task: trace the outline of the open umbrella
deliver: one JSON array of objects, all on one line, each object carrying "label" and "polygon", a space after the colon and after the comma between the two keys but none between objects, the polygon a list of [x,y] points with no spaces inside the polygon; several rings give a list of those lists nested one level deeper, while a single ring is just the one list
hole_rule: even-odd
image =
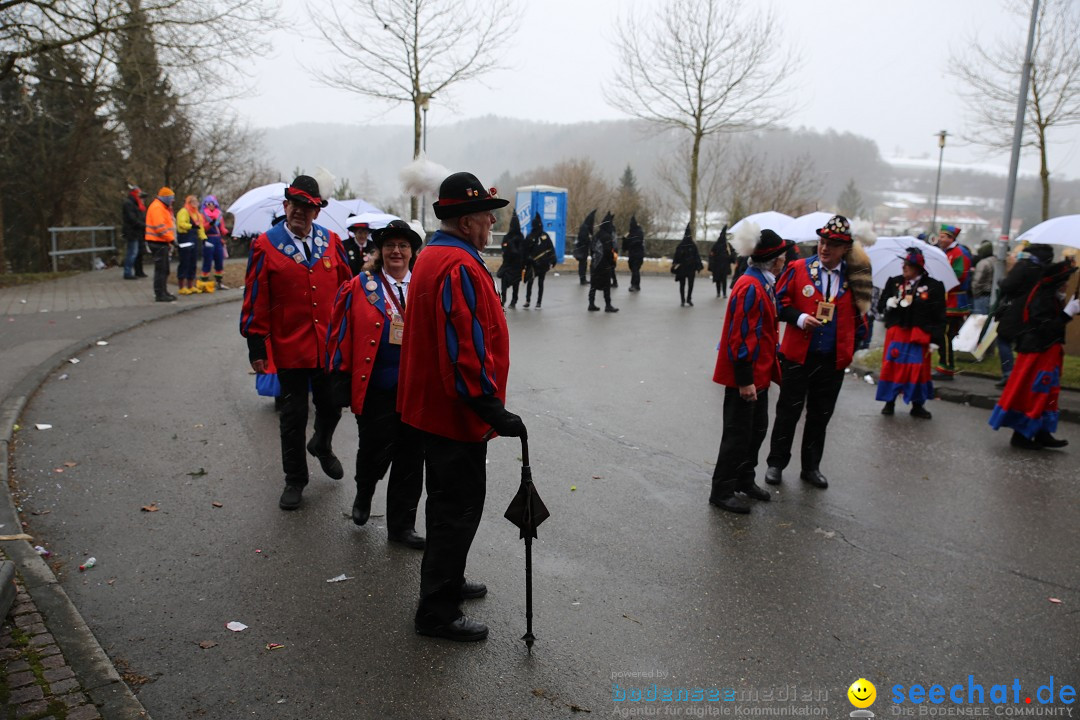
[{"label": "open umbrella", "polygon": [[527,632],[522,638],[530,649],[535,639],[532,630],[532,540],[537,537],[536,527],[549,517],[550,513],[537,493],[532,481],[527,438],[523,436],[521,440],[522,450],[522,462],[521,483],[517,492],[503,516],[520,529],[520,537],[525,541],[526,557],[526,608]]},{"label": "open umbrella", "polygon": [[818,241],[817,230],[824,227],[833,216],[833,213],[818,211],[800,216],[792,220],[781,228],[773,228],[782,238],[798,242]]},{"label": "open umbrella", "polygon": [[873,285],[883,289],[889,277],[901,275],[907,247],[916,247],[922,251],[924,258],[924,266],[929,276],[941,282],[947,291],[958,285],[958,280],[946,254],[941,249],[911,236],[879,237],[873,246],[865,249],[871,261]]},{"label": "open umbrella", "polygon": [[237,237],[244,235],[258,235],[270,228],[273,216],[283,214],[284,191],[287,186],[283,181],[253,188],[245,193],[228,207],[226,212],[232,214],[234,218],[230,233]]},{"label": "open umbrella", "polygon": [[1060,245],[1080,249],[1080,215],[1068,215],[1049,219],[1031,228],[1020,235],[1017,240],[1035,243]]},{"label": "open umbrella", "polygon": [[790,216],[776,211],[767,211],[749,215],[740,220],[730,227],[728,233],[734,233],[743,223],[754,223],[758,225],[761,230],[768,229],[777,232],[794,219]]}]

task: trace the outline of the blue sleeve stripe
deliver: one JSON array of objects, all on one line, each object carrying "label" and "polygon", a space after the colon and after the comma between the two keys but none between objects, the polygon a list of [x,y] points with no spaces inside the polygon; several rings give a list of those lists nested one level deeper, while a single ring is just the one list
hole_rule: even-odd
[{"label": "blue sleeve stripe", "polygon": [[476,315],[476,293],[470,277],[462,266],[460,273],[463,293],[472,318],[472,338],[480,370],[480,379],[481,391],[486,395],[494,394],[494,387],[490,379],[487,375],[487,370],[485,365],[486,349],[484,331]]},{"label": "blue sleeve stripe", "polygon": [[743,300],[742,315],[740,329],[740,337],[742,341],[739,346],[737,352],[737,359],[742,360],[747,359],[750,353],[746,343],[746,339],[750,332],[749,320],[748,320],[750,312],[757,300],[756,295],[756,290],[755,285],[751,284],[746,287],[746,294]]},{"label": "blue sleeve stripe", "polygon": [[[250,303],[251,309],[248,314],[246,320],[241,316],[241,334],[246,337],[247,332],[253,319],[256,301],[259,293],[258,276],[265,260],[264,256],[260,255],[255,271],[253,275],[254,279],[252,285],[250,295]],[[249,259],[249,268],[254,259],[253,254]],[[252,275],[249,271],[248,275]]]},{"label": "blue sleeve stripe", "polygon": [[[341,343],[347,331],[349,320],[349,315],[353,298],[350,292],[345,299],[345,305],[340,327],[337,334],[337,349],[334,355],[332,362],[327,361],[333,371],[340,369],[342,361]],[[348,285],[343,285],[338,294],[340,294]],[[328,344],[331,336],[328,334]]]},{"label": "blue sleeve stripe", "polygon": [[442,304],[445,315],[445,325],[444,330],[450,363],[454,367],[455,379],[455,388],[459,395],[468,396],[467,388],[457,368],[457,362],[459,354],[459,343],[457,334],[452,322],[451,315],[453,307],[452,289],[449,275],[444,280],[442,291]]}]

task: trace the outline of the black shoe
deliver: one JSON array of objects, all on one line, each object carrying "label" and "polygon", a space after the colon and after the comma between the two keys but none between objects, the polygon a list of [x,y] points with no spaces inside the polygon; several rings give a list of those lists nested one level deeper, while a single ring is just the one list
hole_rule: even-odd
[{"label": "black shoe", "polygon": [[461,589],[461,599],[477,599],[483,597],[487,594],[487,588],[485,584],[478,582],[473,582],[465,580]]},{"label": "black shoe", "polygon": [[134,280],[138,279],[137,276],[133,275],[125,275],[124,274],[123,279],[128,280]]},{"label": "black shoe", "polygon": [[527,301],[523,304],[523,308],[527,308],[526,309],[530,307],[530,303],[531,302]]},{"label": "black shoe", "polygon": [[359,526],[364,526],[370,517],[371,495],[365,492],[358,491],[352,507],[351,514],[352,521]]},{"label": "black shoe", "polygon": [[745,499],[735,496],[734,494],[720,497],[710,497],[709,503],[729,512],[740,514],[748,514],[751,509],[749,504]]},{"label": "black shoe", "polygon": [[510,309],[516,309],[516,302],[511,302],[508,307]]},{"label": "black shoe", "polygon": [[343,467],[338,459],[331,450],[321,455],[317,451],[316,438],[313,437],[308,443],[306,447],[308,452],[319,460],[322,470],[331,478],[337,480],[342,479],[344,475]]},{"label": "black shoe", "polygon": [[166,294],[166,295],[155,296],[155,302],[174,302],[178,299],[175,296]]},{"label": "black shoe", "polygon": [[588,311],[599,311],[600,309],[599,307],[594,304],[590,304],[588,308]]},{"label": "black shoe", "polygon": [[681,301],[680,303],[680,307],[685,307],[685,301]]},{"label": "black shoe", "polygon": [[302,486],[290,485],[287,484],[279,500],[279,508],[283,510],[290,511],[298,509],[301,505],[303,488]]},{"label": "black shoe", "polygon": [[881,410],[881,414],[887,416],[891,416],[895,414],[895,401],[889,401],[891,402],[886,402]]},{"label": "black shoe", "polygon": [[825,476],[820,471],[815,469],[816,470],[805,470],[801,472],[800,476],[802,480],[815,487],[823,489],[828,488],[828,482]]},{"label": "black shoe", "polygon": [[1000,389],[1004,389],[1006,386],[1008,381],[1008,377],[1002,377],[999,381],[995,382],[994,387]]},{"label": "black shoe", "polygon": [[1039,450],[1043,448],[1043,446],[1037,442],[1027,438],[1018,432],[1014,431],[1010,441],[1010,444],[1014,447],[1032,450]]},{"label": "black shoe", "polygon": [[619,309],[611,305],[607,305],[604,310],[606,312],[611,313],[615,313],[619,312]]},{"label": "black shoe", "polygon": [[923,405],[914,405],[910,411],[910,415],[915,418],[928,420],[932,418],[932,413],[926,410]]},{"label": "black shoe", "polygon": [[150,277],[145,273],[143,273],[139,272],[141,273],[136,273],[135,278],[145,278]]},{"label": "black shoe", "polygon": [[1043,447],[1048,448],[1060,448],[1065,447],[1069,444],[1069,440],[1054,438],[1051,433],[1044,431],[1039,431],[1034,438],[1034,442]]},{"label": "black shoe", "polygon": [[741,492],[750,498],[761,501],[771,501],[771,493],[763,488],[762,488],[752,481],[749,484],[739,488],[739,492]]},{"label": "black shoe", "polygon": [[391,542],[401,544],[414,549],[424,549],[426,544],[425,538],[417,534],[414,529],[409,528],[403,531],[388,532],[388,541]]},{"label": "black shoe", "polygon": [[534,308],[538,310],[541,309],[541,304],[539,301]]},{"label": "black shoe", "polygon": [[782,481],[782,468],[769,466],[767,469],[765,476],[765,483],[772,485],[780,485]]},{"label": "black shoe", "polygon": [[932,373],[931,378],[934,381],[954,381],[954,375],[937,371]]},{"label": "black shoe", "polygon": [[414,626],[418,635],[443,638],[459,642],[471,642],[483,640],[488,636],[488,627],[482,623],[471,620],[463,615],[451,623],[439,625],[423,625],[417,622]]},{"label": "black shoe", "polygon": [[691,300],[689,299],[687,299],[686,304],[691,307],[693,307],[694,306]]}]

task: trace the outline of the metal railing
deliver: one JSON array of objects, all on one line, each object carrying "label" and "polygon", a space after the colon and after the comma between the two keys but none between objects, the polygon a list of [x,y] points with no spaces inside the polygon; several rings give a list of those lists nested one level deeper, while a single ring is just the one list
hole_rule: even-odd
[{"label": "metal railing", "polygon": [[[84,226],[80,227],[49,227],[52,249],[49,254],[52,259],[52,271],[57,273],[59,258],[63,256],[82,254],[90,254],[92,267],[96,265],[97,256],[106,252],[116,252],[115,242],[116,234],[116,226]],[[59,236],[67,233],[90,232],[90,248],[80,248],[58,249]],[[97,246],[98,233],[107,234],[111,244],[106,246]]]}]

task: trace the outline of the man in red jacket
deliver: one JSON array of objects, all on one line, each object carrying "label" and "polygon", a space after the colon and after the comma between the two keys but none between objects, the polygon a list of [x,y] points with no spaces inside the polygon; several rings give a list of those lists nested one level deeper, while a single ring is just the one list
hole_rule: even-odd
[{"label": "man in red jacket", "polygon": [[251,246],[239,330],[248,341],[250,366],[258,373],[266,372],[268,337],[281,388],[280,437],[285,486],[278,505],[283,510],[296,510],[309,477],[304,443],[307,424],[309,386],[316,410],[313,436],[305,449],[319,459],[323,472],[335,479],[342,479],[344,470],[332,450],[331,440],[341,412],[332,400],[329,381],[324,372],[326,335],[334,300],[340,286],[351,278],[348,261],[338,235],[313,223],[327,202],[321,198],[318,183],[310,176],[299,175],[285,191],[285,220],[259,236]]},{"label": "man in red jacket", "polygon": [[486,586],[464,580],[467,556],[482,515],[486,488],[486,442],[495,434],[520,438],[527,434],[522,419],[504,408],[509,357],[508,332],[500,297],[479,253],[487,244],[495,219],[490,211],[508,205],[470,173],[458,172],[443,180],[433,208],[442,225],[421,252],[413,270],[400,364],[398,405],[403,422],[419,430],[425,453],[426,485],[426,546],[421,568],[420,598],[414,626],[418,634],[460,641],[478,641],[487,637],[488,627],[462,615],[460,600],[486,595]]},{"label": "man in red jacket", "polygon": [[786,261],[786,251],[795,244],[783,239],[770,229],[764,229],[748,260],[748,269],[735,283],[729,300],[713,378],[714,382],[725,385],[723,434],[713,475],[710,503],[730,512],[749,513],[750,505],[734,492],[762,501],[770,501],[770,493],[754,482],[758,451],[768,432],[768,391],[771,382],[780,382],[780,368],[777,356],[779,329],[774,284]]},{"label": "man in red jacket", "polygon": [[852,361],[856,343],[866,332],[865,317],[860,314],[849,287],[845,258],[853,246],[850,222],[843,216],[835,215],[817,233],[820,237],[817,255],[790,263],[776,284],[780,319],[788,324],[780,348],[783,380],[776,408],[765,482],[780,485],[783,470],[790,460],[796,426],[805,406],[806,414],[801,442],[801,479],[814,487],[825,489],[829,483],[820,470],[827,427],[844,379],[844,370]]}]

